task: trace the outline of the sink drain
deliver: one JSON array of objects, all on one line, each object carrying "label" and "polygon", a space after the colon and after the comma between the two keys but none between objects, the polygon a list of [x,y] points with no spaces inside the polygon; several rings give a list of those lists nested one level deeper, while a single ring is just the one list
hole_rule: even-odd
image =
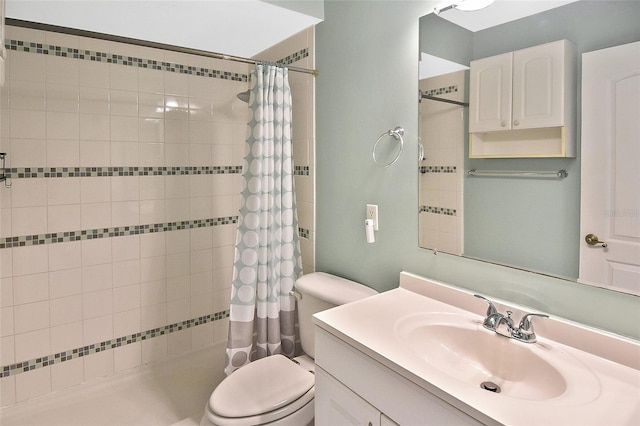
[{"label": "sink drain", "polygon": [[480,384],[480,387],[485,390],[496,393],[500,393],[501,389],[498,385],[494,383],[489,381],[485,381]]}]

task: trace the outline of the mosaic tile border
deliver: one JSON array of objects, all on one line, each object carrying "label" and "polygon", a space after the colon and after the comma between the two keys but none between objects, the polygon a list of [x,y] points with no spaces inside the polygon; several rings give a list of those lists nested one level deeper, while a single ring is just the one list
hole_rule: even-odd
[{"label": "mosaic tile border", "polygon": [[113,349],[175,332],[227,318],[229,317],[229,310],[225,310],[217,313],[187,320],[129,335],[124,336],[85,346],[9,365],[3,366],[0,376],[1,378],[12,376],[51,365],[57,364],[74,359]]},{"label": "mosaic tile border", "polygon": [[113,166],[111,167],[54,167],[50,168],[38,167],[15,168],[5,169],[5,176],[10,179],[35,178],[90,177],[147,176],[199,175],[205,174],[241,174],[243,166],[183,166],[163,167]]},{"label": "mosaic tile border", "polygon": [[309,176],[310,174],[310,167],[308,166],[295,166],[294,169],[294,175],[303,176]]},{"label": "mosaic tile border", "polygon": [[87,230],[56,232],[58,233],[53,233],[19,236],[6,237],[0,240],[0,249],[60,243],[95,239],[137,235],[171,231],[223,225],[237,223],[239,217],[237,216],[190,220],[184,221],[128,226],[113,227]]},{"label": "mosaic tile border", "polygon": [[89,50],[72,48],[48,44],[31,42],[20,40],[10,39],[5,41],[5,48],[12,51],[41,54],[83,60],[113,64],[185,74],[243,82],[248,82],[248,75],[200,67],[191,66],[175,63],[115,54]]},{"label": "mosaic tile border", "polygon": [[420,166],[418,171],[422,174],[429,173],[457,173],[457,166]]},{"label": "mosaic tile border", "polygon": [[423,93],[422,91],[423,95],[431,96],[444,95],[442,94],[454,93],[458,92],[458,86],[456,85],[452,85],[454,86],[449,86],[433,89],[428,90],[424,92]]},{"label": "mosaic tile border", "polygon": [[[5,40],[5,48],[13,51],[46,55],[113,64],[162,71],[243,82],[248,82],[249,78],[247,74],[236,73],[163,61],[115,54],[67,47],[43,43],[39,43],[13,39]],[[309,56],[309,48],[304,48],[275,62],[281,65],[289,65]]]},{"label": "mosaic tile border", "polygon": [[456,209],[444,208],[440,207],[428,206],[420,206],[419,213],[423,213],[422,212],[438,214],[450,216],[457,216],[457,214]]},{"label": "mosaic tile border", "polygon": [[278,64],[289,65],[305,58],[309,56],[309,52],[308,48],[304,48],[297,52],[291,54],[275,62]]},{"label": "mosaic tile border", "polygon": [[[156,233],[223,225],[238,223],[238,216],[224,217],[152,224],[116,227],[74,231],[68,231],[53,233],[7,237],[0,239],[0,249],[5,249],[17,247],[22,247],[80,241],[87,240]],[[308,239],[310,234],[309,230],[299,227],[298,232],[300,237]]]}]

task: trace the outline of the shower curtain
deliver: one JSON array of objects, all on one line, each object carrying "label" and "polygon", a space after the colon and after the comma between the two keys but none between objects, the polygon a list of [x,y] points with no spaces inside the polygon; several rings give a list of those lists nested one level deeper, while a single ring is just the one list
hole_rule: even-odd
[{"label": "shower curtain", "polygon": [[229,375],[238,368],[254,360],[278,353],[293,357],[295,349],[295,298],[289,294],[295,281],[302,273],[294,184],[291,131],[291,97],[287,69],[270,64],[257,64],[250,78],[249,116],[243,171],[242,203],[238,222],[231,294],[230,317],[225,373]]}]

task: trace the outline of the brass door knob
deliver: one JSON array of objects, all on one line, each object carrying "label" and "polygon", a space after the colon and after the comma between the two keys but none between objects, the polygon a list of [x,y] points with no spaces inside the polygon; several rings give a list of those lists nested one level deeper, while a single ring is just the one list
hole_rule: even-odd
[{"label": "brass door knob", "polygon": [[606,242],[600,241],[599,240],[596,234],[588,234],[585,236],[585,240],[588,245],[594,246],[600,244],[602,248],[606,248],[608,246]]}]

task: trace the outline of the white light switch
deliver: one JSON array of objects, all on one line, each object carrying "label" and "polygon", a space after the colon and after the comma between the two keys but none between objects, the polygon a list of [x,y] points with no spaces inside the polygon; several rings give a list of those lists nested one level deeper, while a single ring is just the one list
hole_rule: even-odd
[{"label": "white light switch", "polygon": [[376,232],[379,228],[378,223],[378,205],[368,204],[367,203],[366,210],[366,219],[370,219],[373,220],[373,227]]}]

